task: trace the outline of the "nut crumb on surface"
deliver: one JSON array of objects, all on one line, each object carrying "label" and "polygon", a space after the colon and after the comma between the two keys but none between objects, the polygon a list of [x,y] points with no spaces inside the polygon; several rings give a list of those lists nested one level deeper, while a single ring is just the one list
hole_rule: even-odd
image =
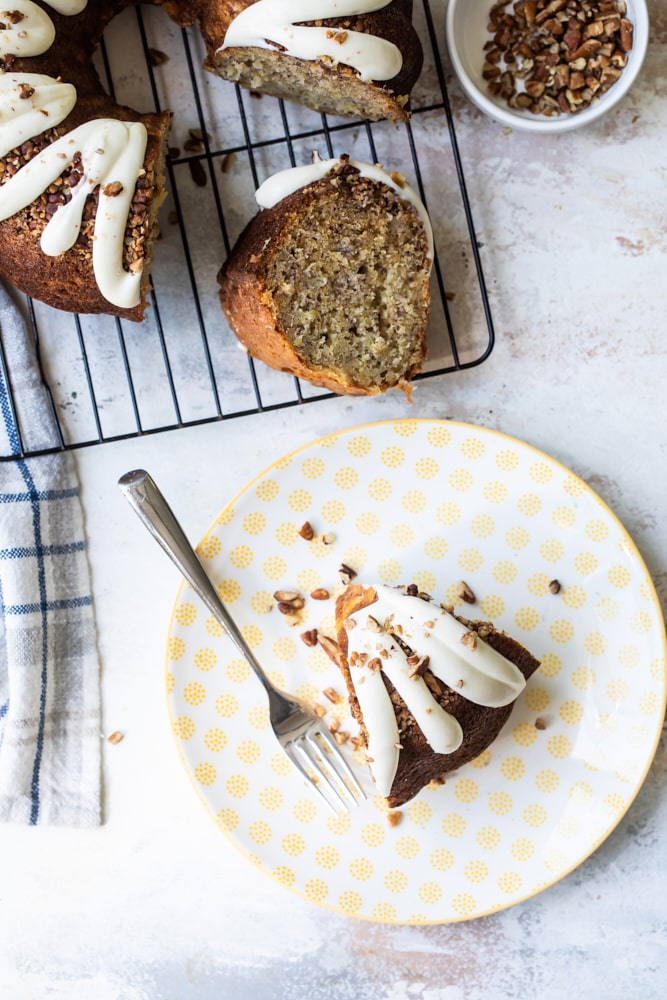
[{"label": "nut crumb on surface", "polygon": [[330,595],[329,591],[325,588],[317,588],[311,592],[310,597],[314,600],[321,601],[329,599]]},{"label": "nut crumb on surface", "polygon": [[333,687],[328,687],[322,692],[329,701],[334,704],[338,704],[342,701],[341,696]]},{"label": "nut crumb on surface", "polygon": [[314,536],[314,532],[312,526],[309,521],[305,521],[299,530],[299,536],[308,541],[312,540]]},{"label": "nut crumb on surface", "polygon": [[561,586],[560,582],[556,579],[551,580],[548,586],[549,591],[553,594],[557,594],[561,591]]},{"label": "nut crumb on surface", "polygon": [[546,729],[546,723],[541,717],[537,717],[534,724],[536,729],[541,731]]},{"label": "nut crumb on surface", "polygon": [[235,157],[235,152],[228,152],[222,157],[220,167],[221,173],[226,174],[230,168],[232,164]]},{"label": "nut crumb on surface", "polygon": [[199,187],[203,187],[207,185],[207,175],[204,166],[200,160],[193,159],[188,161],[190,173],[193,181]]},{"label": "nut crumb on surface", "polygon": [[473,591],[465,581],[461,580],[457,585],[457,589],[456,592],[458,597],[466,603],[473,604],[476,602],[476,597]]},{"label": "nut crumb on surface", "polygon": [[148,48],[150,64],[154,67],[158,67],[169,61],[169,56],[161,50],[154,48]]},{"label": "nut crumb on surface", "polygon": [[107,742],[113,745],[120,743],[124,739],[123,734],[119,731],[115,731],[107,737]]}]

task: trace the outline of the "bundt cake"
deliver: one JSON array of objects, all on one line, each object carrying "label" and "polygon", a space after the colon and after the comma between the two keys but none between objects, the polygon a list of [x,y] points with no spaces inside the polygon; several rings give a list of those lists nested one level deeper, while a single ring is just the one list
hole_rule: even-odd
[{"label": "bundt cake", "polygon": [[[116,105],[104,92],[91,59],[105,25],[123,8],[137,4],[137,0],[13,0],[0,15],[0,273],[25,293],[61,309],[86,313],[112,313],[137,321],[143,316],[157,212],[164,195],[163,164],[167,144],[169,113],[144,114]],[[267,0],[147,0],[163,7],[182,26],[198,23],[207,47],[207,67],[253,87],[277,93],[275,80],[285,79],[281,95],[313,103],[333,111],[372,116],[402,117],[418,58],[405,0],[297,0],[295,10],[337,17],[309,26],[280,23],[285,3]],[[259,17],[268,27],[257,44],[247,44]],[[336,62],[332,54],[339,51],[350,66]]]},{"label": "bundt cake", "polygon": [[392,809],[403,804],[431,782],[477,757],[494,741],[512,711],[513,704],[540,663],[521,644],[488,622],[470,621],[452,613],[419,592],[417,587],[395,588],[350,584],[337,600],[336,613],[340,665],[346,684],[352,713],[358,723],[375,785]]},{"label": "bundt cake", "polygon": [[255,194],[262,211],[248,224],[219,273],[221,303],[232,330],[250,354],[268,365],[340,394],[375,395],[397,386],[410,395],[410,381],[421,368],[425,355],[430,302],[429,277],[433,255],[432,233],[425,207],[403,176],[344,156],[282,171],[269,178]]}]

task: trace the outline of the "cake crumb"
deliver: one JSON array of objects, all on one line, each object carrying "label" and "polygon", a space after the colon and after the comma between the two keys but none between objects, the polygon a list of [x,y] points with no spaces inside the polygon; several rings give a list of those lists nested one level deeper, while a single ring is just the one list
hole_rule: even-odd
[{"label": "cake crumb", "polygon": [[536,729],[541,731],[546,729],[546,723],[541,717],[537,717],[534,724]]},{"label": "cake crumb", "polygon": [[395,827],[400,824],[403,815],[402,811],[398,810],[392,810],[387,812],[387,821],[390,827]]},{"label": "cake crumb", "polygon": [[561,589],[561,585],[559,580],[555,579],[551,580],[548,586],[549,591],[553,594],[558,594]]},{"label": "cake crumb", "polygon": [[110,734],[107,738],[107,742],[113,745],[120,743],[124,738],[122,733],[118,731],[114,731],[114,732]]}]

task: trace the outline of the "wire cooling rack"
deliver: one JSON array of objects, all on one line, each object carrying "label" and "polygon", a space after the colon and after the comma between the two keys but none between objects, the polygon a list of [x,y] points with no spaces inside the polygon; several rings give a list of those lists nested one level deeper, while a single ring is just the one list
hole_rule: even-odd
[{"label": "wire cooling rack", "polygon": [[1,459],[75,448],[313,402],[331,394],[257,363],[240,349],[219,308],[216,273],[239,233],[257,209],[253,191],[273,171],[309,162],[314,149],[327,158],[343,153],[402,172],[418,188],[432,219],[436,249],[427,365],[417,380],[430,379],[483,363],[493,348],[494,332],[483,269],[446,86],[441,53],[444,46],[444,1],[415,0],[414,22],[424,47],[425,67],[412,96],[412,118],[408,124],[364,123],[334,118],[242,90],[201,70],[205,52],[197,30],[180,30],[161,9],[151,6],[128,8],[110,24],[96,57],[100,77],[117,102],[146,110],[169,108],[173,114],[170,155],[167,166],[169,195],[160,213],[162,236],[153,260],[151,306],[143,323],[135,324],[112,318],[65,314],[30,299],[23,299],[54,421],[53,446],[33,445],[9,345],[0,343],[0,364],[21,438],[19,448]]}]

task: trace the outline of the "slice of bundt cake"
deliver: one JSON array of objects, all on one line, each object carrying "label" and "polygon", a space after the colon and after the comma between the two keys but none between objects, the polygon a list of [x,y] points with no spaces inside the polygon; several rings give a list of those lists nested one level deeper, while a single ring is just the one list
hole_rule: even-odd
[{"label": "slice of bundt cake", "polygon": [[410,381],[421,368],[425,355],[430,302],[429,279],[433,254],[432,232],[425,207],[401,175],[343,157],[277,173],[261,186],[255,197],[263,210],[248,224],[218,276],[222,307],[235,334],[251,355],[269,365],[341,394],[374,395],[396,386],[410,394]]},{"label": "slice of bundt cake", "polygon": [[468,620],[450,613],[416,588],[365,587],[351,583],[337,600],[336,613],[340,667],[345,680],[352,712],[359,725],[374,782],[391,807],[401,806],[429,783],[479,756],[497,737],[530,676],[540,664],[520,643],[488,622]]},{"label": "slice of bundt cake", "polygon": [[211,18],[205,27],[210,36],[207,66],[226,79],[236,82],[249,89],[300,103],[318,111],[373,120],[386,118],[393,122],[407,119],[410,92],[421,71],[423,55],[419,38],[412,25],[412,0],[289,0],[231,0],[220,6],[213,39]]}]

